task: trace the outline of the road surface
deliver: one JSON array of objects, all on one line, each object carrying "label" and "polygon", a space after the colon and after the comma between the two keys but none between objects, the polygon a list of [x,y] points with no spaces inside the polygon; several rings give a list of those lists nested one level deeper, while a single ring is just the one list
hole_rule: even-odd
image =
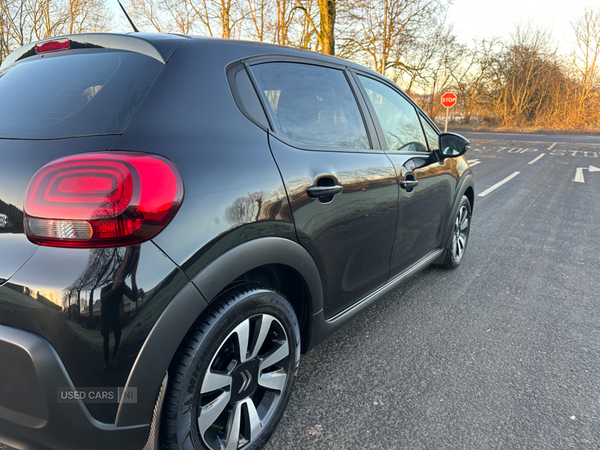
[{"label": "road surface", "polygon": [[[299,374],[289,408],[266,449],[541,449],[600,449],[600,184],[600,172],[590,172],[589,165],[600,168],[600,137],[565,135],[536,135],[464,133],[473,142],[468,158],[472,163],[477,192],[488,194],[475,200],[473,226],[464,262],[452,273],[434,268],[426,269],[301,360]],[[580,167],[585,182],[574,181]]]}]

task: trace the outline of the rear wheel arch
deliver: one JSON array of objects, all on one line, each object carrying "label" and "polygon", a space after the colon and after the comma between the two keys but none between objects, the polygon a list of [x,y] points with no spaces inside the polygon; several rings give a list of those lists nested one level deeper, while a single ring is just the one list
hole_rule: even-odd
[{"label": "rear wheel arch", "polygon": [[246,242],[226,252],[191,279],[207,300],[209,304],[225,292],[244,283],[259,283],[281,292],[291,302],[300,323],[302,342],[302,352],[306,351],[312,332],[312,317],[323,309],[323,298],[320,274],[312,256],[300,245],[288,239],[273,237],[267,237]]},{"label": "rear wheel arch", "polygon": [[[260,283],[278,290],[288,298],[294,309],[301,328],[302,352],[307,349],[312,339],[313,316],[321,311],[323,307],[321,280],[316,264],[308,252],[300,245],[288,239],[271,237],[248,241],[226,252],[203,269],[178,293],[158,320],[145,342],[131,371],[126,387],[137,387],[141,396],[136,404],[123,403],[119,406],[115,426],[130,426],[149,423],[152,419],[156,399],[166,372],[185,336],[198,318],[202,316],[210,303],[231,288],[247,282]],[[302,288],[300,292],[293,292],[295,288]]]},{"label": "rear wheel arch", "polygon": [[301,334],[302,352],[305,353],[311,332],[312,300],[310,291],[302,275],[295,269],[289,266],[280,264],[270,264],[255,268],[243,274],[228,285],[216,296],[218,297],[242,285],[250,285],[257,284],[272,289],[281,293],[291,304],[298,320]]}]

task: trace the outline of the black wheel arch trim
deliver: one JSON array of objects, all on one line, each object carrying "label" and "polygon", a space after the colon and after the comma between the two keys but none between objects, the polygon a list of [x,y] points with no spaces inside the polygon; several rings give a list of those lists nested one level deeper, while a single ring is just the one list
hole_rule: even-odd
[{"label": "black wheel arch trim", "polygon": [[[464,174],[458,184],[455,197],[453,201],[452,213],[451,213],[449,222],[443,239],[441,248],[445,249],[447,247],[452,231],[454,223],[454,217],[456,216],[462,198],[470,187],[475,193],[474,183],[472,174],[470,170],[464,172]],[[471,210],[473,210],[473,202],[471,202]]]},{"label": "black wheel arch trim", "polygon": [[121,403],[117,412],[115,423],[117,427],[131,426],[141,424],[150,424],[153,418],[155,406],[164,377],[178,348],[192,325],[195,321],[206,308],[207,303],[193,283],[188,282],[168,305],[154,325],[144,343],[130,372],[125,388],[137,388],[138,395],[136,403]]},{"label": "black wheel arch trim", "polygon": [[312,348],[315,344],[310,328],[314,317],[323,310],[323,300],[321,280],[316,264],[310,254],[301,245],[288,239],[275,237],[265,237],[245,242],[227,251],[204,268],[178,293],[156,322],[140,351],[128,378],[125,388],[136,387],[138,392],[138,403],[122,403],[118,409],[115,425],[119,427],[151,423],[153,411],[163,378],[180,344],[195,321],[212,301],[229,285],[240,276],[253,269],[270,264],[286,265],[296,270],[303,278],[310,296],[310,313],[308,334],[311,342],[307,343]]},{"label": "black wheel arch trim", "polygon": [[266,237],[249,241],[235,247],[217,258],[191,279],[192,281],[208,301],[209,303],[216,298],[219,293],[234,280],[248,271],[265,265],[276,264],[286,265],[296,270],[303,278],[309,290],[311,298],[311,315],[323,309],[323,300],[320,275],[317,266],[309,252],[299,244],[288,239],[276,237]]}]

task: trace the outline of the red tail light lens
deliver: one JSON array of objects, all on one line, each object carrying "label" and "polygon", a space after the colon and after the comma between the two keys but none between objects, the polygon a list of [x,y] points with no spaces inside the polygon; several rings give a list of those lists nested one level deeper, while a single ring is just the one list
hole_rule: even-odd
[{"label": "red tail light lens", "polygon": [[26,234],[31,241],[39,244],[66,247],[88,248],[127,245],[143,242],[157,235],[170,221],[178,210],[183,198],[183,185],[181,177],[175,165],[167,159],[153,154],[130,152],[101,152],[75,155],[56,160],[46,165],[34,175],[27,189],[24,208]]},{"label": "red tail light lens", "polygon": [[57,39],[55,40],[48,41],[35,45],[35,50],[36,54],[38,54],[55,51],[61,50],[65,50],[70,48],[70,39]]}]

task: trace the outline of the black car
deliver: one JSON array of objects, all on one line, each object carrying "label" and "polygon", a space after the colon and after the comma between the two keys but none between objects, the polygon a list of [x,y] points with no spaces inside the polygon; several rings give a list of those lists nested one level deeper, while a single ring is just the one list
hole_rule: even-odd
[{"label": "black car", "polygon": [[87,34],[48,39],[19,48],[2,63],[0,76],[0,442],[19,448],[68,450],[95,449],[255,449],[265,444],[284,412],[301,355],[311,349],[410,276],[434,262],[452,269],[461,262],[468,239],[474,196],[472,175],[464,155],[469,142],[457,135],[441,134],[433,122],[393,83],[373,71],[347,61],[305,51],[242,41],[138,34]]}]

